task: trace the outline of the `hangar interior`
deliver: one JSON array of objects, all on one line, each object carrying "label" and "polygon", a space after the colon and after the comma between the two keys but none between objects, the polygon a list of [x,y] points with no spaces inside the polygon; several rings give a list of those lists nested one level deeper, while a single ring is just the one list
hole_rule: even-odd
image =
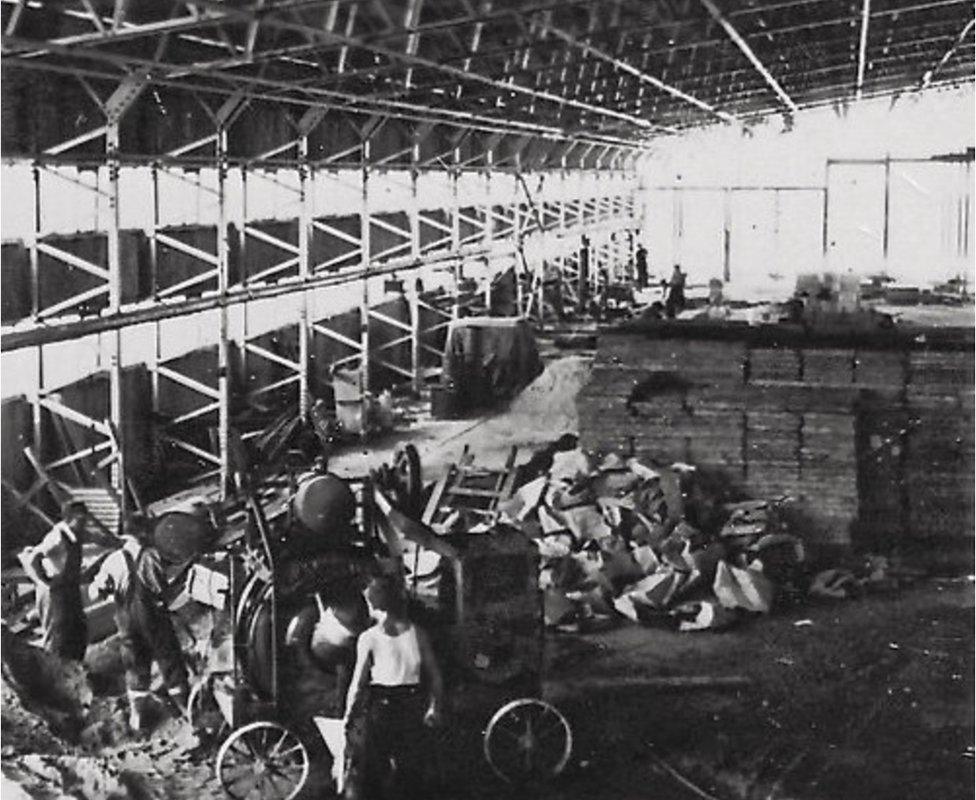
[{"label": "hangar interior", "polygon": [[[413,523],[449,520],[445,490],[489,497],[492,524],[520,491],[513,447],[543,448],[550,465],[561,433],[585,452],[588,479],[623,468],[605,460],[621,453],[640,481],[660,480],[672,509],[700,504],[697,515],[661,519],[670,537],[679,523],[718,539],[734,502],[798,501],[806,590],[815,570],[877,553],[886,567],[850,567],[857,588],[819,587],[852,598],[911,578],[913,568],[972,572],[973,511],[974,53],[973,3],[939,0],[2,0],[0,336],[4,630],[26,635],[35,591],[15,555],[56,525],[60,500],[74,497],[117,533],[133,514],[158,519],[202,496],[236,531],[253,512],[240,464],[268,458],[322,449],[332,471],[353,483],[391,476],[379,465],[407,441],[421,450],[427,504],[405,523],[415,554],[433,547]],[[655,774],[690,768],[697,796],[819,796],[810,730],[788,731],[800,754],[768,751],[743,734],[740,756],[755,768],[748,787],[717,775],[735,747],[703,738],[700,751],[666,721],[669,760]],[[690,649],[616,630],[597,648],[631,681],[631,646],[667,691],[676,669],[722,668],[721,642]],[[648,622],[614,577],[599,605],[545,585],[545,629],[556,629],[549,603],[569,603],[560,624],[576,635],[599,623]],[[941,778],[909,757],[890,773],[955,797],[960,771],[947,754],[973,725],[941,705],[932,715]],[[901,634],[870,602],[845,616],[847,641],[823,639],[823,652],[861,664],[852,631],[874,625],[863,646]],[[490,486],[463,487],[469,441],[489,466]],[[587,776],[574,755],[572,796],[622,797]],[[951,650],[952,676],[972,673],[971,652],[918,639],[916,652]],[[772,679],[779,710],[819,675],[813,667],[790,683]],[[295,488],[291,465],[262,489],[268,509]],[[694,595],[700,627],[719,627],[728,608]],[[629,538],[627,550],[654,549],[654,569],[640,561],[642,581],[669,569],[660,547]],[[678,626],[671,584],[666,602],[643,589],[640,602]],[[922,592],[892,624],[920,615],[949,613]],[[113,633],[109,602],[86,607],[100,640]],[[200,795],[180,783],[167,797],[223,797],[208,771]],[[689,714],[703,727],[728,707],[691,701]],[[729,663],[749,673],[753,643],[749,628]],[[577,674],[556,665],[554,673],[572,711]],[[584,742],[626,733],[603,731],[577,707]],[[830,796],[844,796],[857,782],[831,765]],[[972,611],[971,588],[935,584],[959,606]],[[898,781],[875,772],[876,796],[897,797]],[[785,617],[757,636],[802,636]],[[814,707],[850,698],[828,680]],[[485,401],[493,380],[516,388],[494,406]],[[951,618],[953,641],[972,642],[972,629]],[[797,639],[790,664],[820,658]],[[876,766],[882,747],[871,738],[862,757]],[[941,698],[972,690],[952,678]],[[556,516],[532,518],[547,537]],[[464,372],[474,352],[483,373]],[[642,775],[612,762],[613,775]]]}]

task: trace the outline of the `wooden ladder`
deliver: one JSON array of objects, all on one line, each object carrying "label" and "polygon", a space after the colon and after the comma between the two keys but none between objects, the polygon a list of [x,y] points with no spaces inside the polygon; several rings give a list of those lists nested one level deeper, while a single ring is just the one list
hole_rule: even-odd
[{"label": "wooden ladder", "polygon": [[488,469],[474,465],[474,456],[466,445],[458,462],[451,465],[436,484],[421,518],[422,522],[440,533],[446,533],[453,525],[459,515],[467,515],[472,523],[481,522],[490,523],[494,520],[499,502],[510,497],[513,491],[516,477],[515,461],[518,447],[513,446],[502,469]]}]

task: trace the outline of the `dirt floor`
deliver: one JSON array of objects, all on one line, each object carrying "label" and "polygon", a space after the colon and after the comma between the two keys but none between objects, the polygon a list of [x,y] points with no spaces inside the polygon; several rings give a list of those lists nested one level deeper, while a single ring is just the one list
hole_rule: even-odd
[{"label": "dirt floor", "polygon": [[[448,728],[441,736],[470,749],[470,757],[446,765],[445,799],[564,800],[687,800],[694,797],[724,800],[953,799],[973,796],[974,690],[974,587],[971,578],[927,578],[889,594],[850,600],[783,607],[724,632],[681,633],[624,623],[611,630],[583,635],[549,634],[546,693],[573,724],[574,754],[564,775],[550,786],[512,790],[491,777],[476,750],[480,731]],[[5,669],[3,695],[2,797],[161,798],[208,800],[224,797],[210,767],[212,755],[173,721],[147,741],[124,735],[124,700],[117,685],[95,680],[95,695],[69,711],[22,702]],[[559,359],[506,411],[484,419],[445,421],[420,420],[405,432],[373,444],[367,454],[353,447],[332,462],[337,473],[359,474],[384,461],[403,441],[413,441],[420,449],[426,479],[433,479],[468,444],[486,466],[503,463],[511,444],[521,445],[524,460],[532,448],[577,428],[572,398],[586,379],[590,362],[584,355]],[[665,688],[640,684],[664,678],[693,679],[740,678],[739,688]],[[89,656],[96,673],[102,673],[112,647],[104,645]]]},{"label": "dirt floor", "polygon": [[[577,739],[574,767],[545,798],[684,798],[696,796],[661,766],[661,761],[716,798],[906,799],[973,797],[974,688],[973,583],[964,579],[926,579],[895,594],[827,604],[803,604],[722,633],[683,634],[629,626],[598,635],[553,639],[549,693],[572,720]],[[612,688],[619,676],[745,677],[751,684],[737,690]],[[598,676],[607,686],[583,692],[561,686],[585,676]]]}]

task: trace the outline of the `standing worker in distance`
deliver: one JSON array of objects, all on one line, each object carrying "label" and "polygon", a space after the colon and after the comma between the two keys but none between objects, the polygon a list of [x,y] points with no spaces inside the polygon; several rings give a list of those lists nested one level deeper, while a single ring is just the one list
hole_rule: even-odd
[{"label": "standing worker in distance", "polygon": [[103,597],[112,594],[116,606],[115,619],[120,639],[130,709],[129,726],[136,732],[143,730],[149,700],[152,662],[156,660],[159,665],[171,699],[177,704],[181,712],[185,711],[188,697],[188,676],[181,649],[164,598],[167,583],[160,556],[156,548],[144,543],[148,533],[148,523],[138,518],[130,521],[123,546],[104,561],[90,588],[91,594]]},{"label": "standing worker in distance", "polygon": [[642,289],[646,288],[648,284],[648,274],[647,251],[643,244],[638,244],[635,256],[637,288]]},{"label": "standing worker in distance", "polygon": [[669,292],[666,303],[666,314],[669,319],[675,318],[676,314],[685,308],[685,297],[684,292],[686,276],[682,271],[679,265],[675,264],[673,272],[669,283]]}]

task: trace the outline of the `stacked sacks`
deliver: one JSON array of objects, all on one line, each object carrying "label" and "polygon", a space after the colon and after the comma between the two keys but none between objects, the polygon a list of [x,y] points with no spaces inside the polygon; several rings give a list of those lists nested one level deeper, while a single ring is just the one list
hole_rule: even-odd
[{"label": "stacked sacks", "polygon": [[684,631],[725,627],[746,612],[769,613],[779,586],[790,586],[802,569],[805,556],[801,541],[785,531],[778,504],[759,500],[727,505],[725,488],[712,484],[693,467],[681,463],[660,469],[612,453],[596,465],[586,453],[578,449],[555,453],[550,470],[525,482],[510,500],[498,505],[502,521],[515,525],[536,541],[543,562],[539,583],[544,592],[546,623],[567,630],[585,630],[611,623],[616,615],[647,624],[661,624]]}]

